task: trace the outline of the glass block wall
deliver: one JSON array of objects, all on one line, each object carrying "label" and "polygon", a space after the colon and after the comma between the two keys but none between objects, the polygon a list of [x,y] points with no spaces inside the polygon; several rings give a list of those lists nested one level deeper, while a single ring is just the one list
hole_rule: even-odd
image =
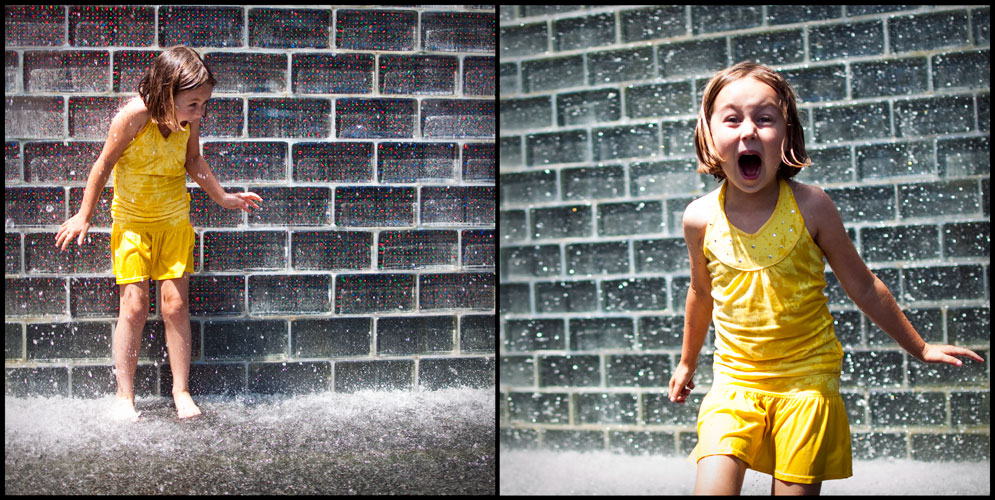
[{"label": "glass block wall", "polygon": [[[90,168],[100,153],[113,115],[131,97],[153,58],[166,47],[181,44],[197,49],[218,79],[202,125],[201,152],[226,190],[257,192],[265,201],[252,215],[220,208],[188,177],[196,245],[189,297],[193,338],[192,392],[196,394],[269,393],[494,385],[495,301],[495,11],[493,6],[270,8],[250,6],[6,6],[5,27],[5,394],[97,397],[114,391],[110,345],[120,300],[110,261],[112,180],[103,191],[85,245],[62,252],[53,247],[58,226],[78,210]],[[145,328],[136,383],[139,395],[169,394],[171,381],[155,282],[149,320]]]},{"label": "glass block wall", "polygon": [[[870,268],[887,285],[926,341],[970,346],[988,360],[990,341],[990,11],[988,7],[825,6],[655,6],[651,7],[505,6],[500,7],[500,373],[501,446],[610,450],[686,455],[696,443],[696,411],[712,380],[712,331],[699,358],[695,388],[686,406],[668,402],[668,383],[680,358],[689,270],[681,223],[686,204],[718,187],[711,176],[697,174],[692,136],[703,86],[717,71],[743,60],[757,61],[778,70],[796,90],[812,165],[796,179],[822,187],[838,206],[851,239]],[[849,412],[855,456],[980,460],[989,457],[990,364],[966,361],[961,368],[917,363],[855,307],[827,266],[828,298],[837,334],[845,349],[841,391]]]}]

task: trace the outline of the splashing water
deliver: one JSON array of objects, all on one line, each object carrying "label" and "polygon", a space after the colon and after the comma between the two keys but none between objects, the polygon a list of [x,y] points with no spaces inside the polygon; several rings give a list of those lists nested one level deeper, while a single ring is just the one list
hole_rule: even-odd
[{"label": "splashing water", "polygon": [[234,399],[215,396],[196,398],[204,415],[191,420],[178,420],[169,398],[138,398],[135,407],[143,413],[138,423],[112,421],[107,414],[114,396],[93,400],[58,398],[5,398],[5,488],[7,493],[98,493],[107,494],[192,493],[207,494],[270,493],[416,494],[420,493],[491,494],[495,487],[494,403],[492,389],[449,389],[423,392],[362,392],[351,394],[327,393],[292,397],[246,395]]}]

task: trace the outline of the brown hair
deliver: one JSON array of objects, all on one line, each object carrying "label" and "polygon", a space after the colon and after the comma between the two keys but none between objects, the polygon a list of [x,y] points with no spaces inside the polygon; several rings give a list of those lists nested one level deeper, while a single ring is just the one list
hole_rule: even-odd
[{"label": "brown hair", "polygon": [[716,97],[726,85],[741,78],[752,77],[771,87],[779,97],[779,106],[782,116],[786,123],[786,130],[781,149],[781,163],[778,170],[778,177],[786,179],[793,177],[804,167],[812,164],[805,150],[804,134],[799,118],[794,93],[785,79],[770,68],[753,62],[742,62],[718,72],[706,85],[694,134],[694,141],[699,164],[697,172],[712,174],[718,181],[725,178],[720,163],[724,160],[716,154],[709,124]]},{"label": "brown hair", "polygon": [[168,48],[157,57],[139,83],[138,92],[145,104],[153,120],[175,130],[182,128],[176,119],[174,97],[181,92],[193,89],[205,83],[214,86],[216,81],[212,73],[197,52],[188,47],[179,45]]}]

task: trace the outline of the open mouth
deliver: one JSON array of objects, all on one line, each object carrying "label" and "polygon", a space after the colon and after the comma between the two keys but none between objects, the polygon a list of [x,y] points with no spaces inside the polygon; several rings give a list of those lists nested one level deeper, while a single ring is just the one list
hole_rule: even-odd
[{"label": "open mouth", "polygon": [[753,152],[746,152],[739,157],[738,164],[743,177],[750,180],[755,179],[760,176],[761,164],[761,159],[759,155]]}]

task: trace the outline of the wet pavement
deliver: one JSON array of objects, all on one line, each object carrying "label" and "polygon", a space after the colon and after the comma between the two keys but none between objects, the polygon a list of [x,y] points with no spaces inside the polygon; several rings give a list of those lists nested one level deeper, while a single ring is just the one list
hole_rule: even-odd
[{"label": "wet pavement", "polygon": [[143,413],[138,423],[114,421],[107,416],[112,397],[93,400],[58,398],[5,398],[5,494],[462,494],[493,494],[496,489],[495,413],[493,389],[448,389],[428,392],[379,392],[285,396],[201,397],[196,400],[204,414],[192,420],[178,420],[170,398],[140,398],[135,406]]}]

